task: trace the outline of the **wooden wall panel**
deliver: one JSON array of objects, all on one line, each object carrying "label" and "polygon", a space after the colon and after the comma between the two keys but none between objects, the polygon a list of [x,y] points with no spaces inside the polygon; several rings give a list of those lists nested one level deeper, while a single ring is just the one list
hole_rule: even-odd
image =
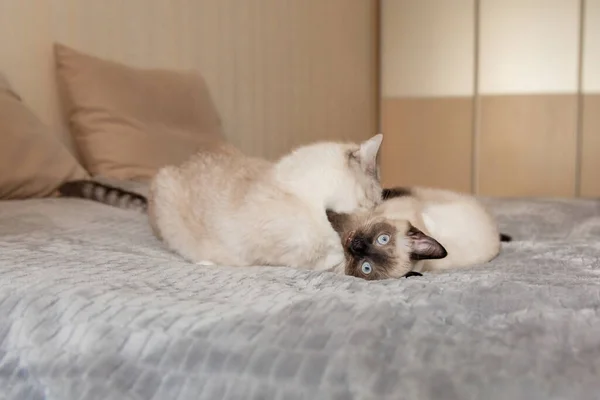
[{"label": "wooden wall panel", "polygon": [[506,196],[574,196],[576,184],[577,131],[577,102],[579,59],[579,36],[580,0],[481,0],[480,4],[478,89],[479,105],[476,156],[476,193],[483,195]]},{"label": "wooden wall panel", "polygon": [[294,146],[314,140],[330,138],[360,140],[376,133],[377,119],[376,0],[113,0],[92,1],[72,0],[0,0],[0,68],[39,116],[66,137],[66,129],[58,108],[51,49],[52,42],[57,41],[94,55],[141,67],[193,68],[202,72],[206,78],[231,140],[251,154],[274,158]]},{"label": "wooden wall panel", "polygon": [[600,94],[583,95],[582,102],[582,137],[581,160],[580,193],[581,197],[600,197]]},{"label": "wooden wall panel", "polygon": [[575,195],[576,157],[577,95],[525,95],[483,96],[480,100],[481,121],[479,147],[478,182],[479,194],[489,196],[550,196],[571,197]]},{"label": "wooden wall panel", "polygon": [[600,94],[600,0],[585,0],[584,8],[582,48],[582,91],[587,94],[592,93]]},{"label": "wooden wall panel", "polygon": [[600,0],[586,0],[585,6],[582,67],[582,90],[581,107],[582,128],[580,178],[580,195],[584,197],[600,197]]},{"label": "wooden wall panel", "polygon": [[[383,0],[382,41],[382,122],[386,140],[382,160],[384,181],[388,184],[426,184],[464,190],[469,188],[467,176],[472,176],[473,190],[480,195],[503,196],[572,196],[600,197],[600,0],[514,0],[442,1]],[[472,110],[466,104],[471,104],[471,95],[476,103]],[[472,120],[472,144],[469,138]]]},{"label": "wooden wall panel", "polygon": [[472,138],[471,131],[473,107],[471,98],[430,98],[384,99],[382,103],[382,130],[386,133],[381,160],[382,164],[382,181],[385,186],[410,185],[421,185],[445,188],[467,192],[471,192],[471,170]]},{"label": "wooden wall panel", "polygon": [[382,178],[385,185],[427,185],[471,192],[471,168],[473,100],[475,77],[475,0],[431,0],[425,1],[403,0],[382,0],[382,7],[382,130],[385,135],[382,156]]}]

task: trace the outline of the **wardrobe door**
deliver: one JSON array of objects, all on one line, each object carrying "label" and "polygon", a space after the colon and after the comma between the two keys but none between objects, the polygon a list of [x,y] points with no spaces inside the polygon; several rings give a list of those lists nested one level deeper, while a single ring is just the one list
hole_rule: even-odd
[{"label": "wardrobe door", "polygon": [[426,1],[404,0],[383,0],[381,4],[381,94],[382,98],[381,113],[384,138],[382,154],[382,180],[385,186],[402,185],[428,185],[471,192],[473,102],[474,86],[475,0],[430,0]]},{"label": "wardrobe door", "polygon": [[579,0],[480,0],[478,62],[479,116],[476,164],[477,176],[477,192],[482,195],[503,196],[575,196],[577,145],[577,102],[579,58]]},{"label": "wardrobe door", "polygon": [[584,15],[582,82],[582,134],[580,188],[580,194],[584,197],[600,197],[600,0],[586,0]]}]

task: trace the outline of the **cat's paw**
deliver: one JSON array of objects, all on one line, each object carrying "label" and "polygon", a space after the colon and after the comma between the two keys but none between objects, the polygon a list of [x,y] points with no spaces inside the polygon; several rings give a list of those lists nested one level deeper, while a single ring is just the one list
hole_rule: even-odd
[{"label": "cat's paw", "polygon": [[197,262],[194,264],[201,266],[212,266],[216,265],[216,264],[210,261],[206,260],[202,260],[202,261]]},{"label": "cat's paw", "polygon": [[343,251],[339,252],[331,252],[326,255],[320,259],[315,263],[315,270],[337,270],[339,266],[344,264],[345,258]]}]

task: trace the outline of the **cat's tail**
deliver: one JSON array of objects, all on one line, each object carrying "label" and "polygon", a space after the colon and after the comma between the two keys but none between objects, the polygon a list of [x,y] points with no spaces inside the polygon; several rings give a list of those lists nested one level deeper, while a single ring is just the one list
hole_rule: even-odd
[{"label": "cat's tail", "polygon": [[86,199],[98,202],[120,208],[137,210],[143,212],[147,211],[148,202],[146,197],[140,194],[94,181],[90,180],[76,180],[63,183],[58,189],[60,196],[65,197]]},{"label": "cat's tail", "polygon": [[503,242],[510,242],[512,241],[512,237],[509,235],[502,233],[500,233],[500,241]]}]

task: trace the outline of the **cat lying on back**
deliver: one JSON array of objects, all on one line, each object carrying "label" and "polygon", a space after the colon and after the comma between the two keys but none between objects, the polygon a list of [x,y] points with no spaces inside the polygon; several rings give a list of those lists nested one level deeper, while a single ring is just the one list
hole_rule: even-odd
[{"label": "cat lying on back", "polygon": [[[228,145],[220,151],[201,152],[180,166],[171,166],[161,169],[152,180],[148,205],[149,220],[154,233],[174,251],[190,261],[201,264],[212,264],[236,266],[271,265],[325,270],[343,266],[344,252],[338,236],[326,217],[325,209],[341,212],[354,212],[375,207],[382,199],[376,159],[383,137],[379,134],[361,144],[328,142],[316,143],[298,148],[275,163],[247,156]],[[61,192],[77,193],[79,189],[66,185]],[[89,194],[99,191],[95,189],[85,189]]]},{"label": "cat lying on back", "polygon": [[455,268],[466,267],[490,261],[499,253],[501,240],[511,240],[508,236],[499,234],[494,219],[474,197],[446,190],[416,187],[408,189],[404,188],[384,189],[383,194],[383,202],[373,210],[359,213],[338,213],[331,210],[327,211],[328,218],[340,236],[346,255],[345,274],[370,280],[402,277],[417,272],[434,272]]},{"label": "cat lying on back", "polygon": [[446,257],[447,252],[441,244],[415,227],[407,219],[390,218],[375,211],[356,213],[337,213],[327,209],[327,215],[332,225],[339,235],[346,255],[346,262],[344,268],[344,274],[368,280],[375,280],[405,277],[413,272],[418,261],[428,259],[440,259]]}]

